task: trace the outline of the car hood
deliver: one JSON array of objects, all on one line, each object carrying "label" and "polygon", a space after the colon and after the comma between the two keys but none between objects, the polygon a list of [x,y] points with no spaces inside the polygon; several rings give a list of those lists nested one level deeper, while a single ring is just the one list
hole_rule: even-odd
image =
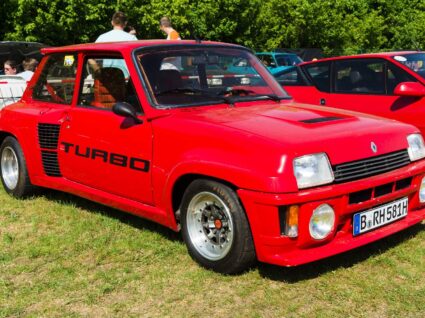
[{"label": "car hood", "polygon": [[[327,153],[333,164],[356,160],[379,155],[407,148],[407,135],[418,131],[415,127],[395,121],[348,111],[342,111],[330,108],[295,103],[285,104],[267,104],[251,106],[239,106],[219,109],[215,108],[199,110],[183,110],[185,119],[200,121],[204,124],[208,123],[223,126],[265,139],[265,142],[273,143],[282,148],[283,152],[290,152],[295,156],[321,152]],[[222,137],[224,138],[232,138],[231,133]],[[378,148],[376,152],[371,148]]]}]

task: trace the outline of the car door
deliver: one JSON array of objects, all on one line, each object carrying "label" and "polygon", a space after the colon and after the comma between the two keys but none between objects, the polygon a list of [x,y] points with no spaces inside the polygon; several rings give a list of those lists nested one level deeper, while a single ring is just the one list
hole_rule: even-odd
[{"label": "car door", "polygon": [[152,142],[152,132],[150,124],[145,121],[137,124],[133,119],[121,117],[113,113],[112,108],[116,102],[129,102],[137,111],[139,116],[143,121],[143,113],[132,83],[131,75],[125,76],[128,72],[123,58],[118,56],[89,56],[84,59],[80,86],[76,106],[70,109],[64,121],[59,140],[59,163],[63,177],[77,183],[122,197],[146,203],[152,203],[151,174]]},{"label": "car door", "polygon": [[331,85],[330,81],[331,67],[330,69],[331,63],[327,61],[313,64],[304,65],[303,68],[296,66],[294,70],[290,71],[283,71],[282,73],[290,72],[287,75],[275,76],[287,92],[298,102],[319,105],[323,105],[330,95],[330,89]]},{"label": "car door", "polygon": [[397,66],[384,59],[372,58],[367,58],[363,59],[356,59],[338,60],[334,61],[333,69],[332,94],[326,97],[324,105],[347,109],[371,114],[394,119],[406,122],[419,126],[423,125],[421,120],[423,104],[423,98],[394,95],[394,89],[400,82],[418,82],[415,78]]}]

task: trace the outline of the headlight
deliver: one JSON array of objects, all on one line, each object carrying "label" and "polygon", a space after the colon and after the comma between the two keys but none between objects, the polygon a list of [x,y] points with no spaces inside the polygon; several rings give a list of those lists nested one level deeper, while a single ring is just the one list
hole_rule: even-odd
[{"label": "headlight", "polygon": [[408,145],[409,143],[408,152],[411,161],[415,161],[421,159],[425,157],[425,150],[424,141],[421,135],[422,134],[415,133],[417,134],[412,134],[407,137]]},{"label": "headlight", "polygon": [[299,189],[311,187],[328,183],[331,183],[334,179],[333,173],[328,159],[326,153],[317,153],[319,154],[306,155],[301,157],[295,158],[293,162],[294,172],[297,182],[298,187]]},{"label": "headlight", "polygon": [[326,204],[322,204],[314,210],[310,220],[309,229],[311,237],[317,240],[325,239],[334,229],[335,217],[334,211],[330,205]]}]

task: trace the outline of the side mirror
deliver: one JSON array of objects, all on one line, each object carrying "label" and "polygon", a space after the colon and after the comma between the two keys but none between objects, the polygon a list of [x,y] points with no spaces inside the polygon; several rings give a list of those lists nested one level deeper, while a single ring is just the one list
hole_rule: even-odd
[{"label": "side mirror", "polygon": [[136,123],[140,124],[144,122],[138,118],[136,112],[136,111],[132,105],[126,102],[116,102],[118,103],[114,104],[112,110],[116,115],[129,118],[133,118]]},{"label": "side mirror", "polygon": [[417,82],[403,82],[398,84],[394,90],[394,95],[403,96],[421,97],[425,96],[425,86]]}]

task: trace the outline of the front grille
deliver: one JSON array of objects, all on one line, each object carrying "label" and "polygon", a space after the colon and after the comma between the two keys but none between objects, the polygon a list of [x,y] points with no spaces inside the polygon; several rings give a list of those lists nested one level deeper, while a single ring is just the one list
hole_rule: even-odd
[{"label": "front grille", "polygon": [[61,176],[61,172],[60,172],[58,160],[58,156],[57,152],[45,151],[41,152],[42,156],[42,160],[44,171],[48,176],[59,177]]},{"label": "front grille", "polygon": [[379,156],[350,162],[334,166],[333,170],[335,178],[335,183],[347,182],[364,178],[380,174],[394,170],[407,165],[410,163],[410,159],[407,150],[403,150]]},{"label": "front grille", "polygon": [[401,190],[405,189],[410,187],[412,183],[412,179],[413,178],[409,177],[404,179],[370,188],[363,190],[355,192],[349,194],[349,204],[356,204],[371,200],[371,199],[383,196]]},{"label": "front grille", "polygon": [[60,125],[52,124],[39,124],[38,127],[38,137],[39,143],[41,148],[51,149],[55,149],[57,148],[59,135]]}]

